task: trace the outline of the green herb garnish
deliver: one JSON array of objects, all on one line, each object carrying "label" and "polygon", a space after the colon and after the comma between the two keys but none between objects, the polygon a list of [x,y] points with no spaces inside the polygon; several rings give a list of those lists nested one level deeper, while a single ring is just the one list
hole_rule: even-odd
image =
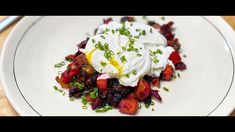
[{"label": "green herb garnish", "polygon": [[105,38],[102,34],[100,37],[104,39],[105,39]]},{"label": "green herb garnish", "polygon": [[95,39],[92,39],[92,42],[95,43]]},{"label": "green herb garnish", "polygon": [[127,61],[125,56],[122,56],[120,57],[121,63],[125,63]]},{"label": "green herb garnish", "polygon": [[130,76],[129,74],[125,74],[125,75],[128,79]]},{"label": "green herb garnish", "polygon": [[104,68],[107,64],[107,63],[102,61],[100,63]]},{"label": "green herb garnish", "polygon": [[104,46],[102,45],[100,41],[95,45],[95,48],[97,48],[102,51],[104,50]]},{"label": "green herb garnish", "polygon": [[57,86],[53,86],[53,87],[57,92],[58,88]]},{"label": "green herb garnish", "polygon": [[90,96],[92,99],[96,99],[98,96],[98,88],[94,88],[93,91],[90,92]]},{"label": "green herb garnish", "polygon": [[81,90],[85,89],[84,88],[84,84],[82,83],[77,82],[77,80],[72,80],[74,81],[70,82],[70,86],[75,87]]},{"label": "green herb garnish", "polygon": [[122,47],[122,48],[125,52],[126,48],[126,47]]},{"label": "green herb garnish", "polygon": [[74,101],[76,99],[73,97],[68,98],[71,100],[69,101]]},{"label": "green herb garnish", "polygon": [[156,52],[158,54],[162,54],[162,52],[159,48]]},{"label": "green herb garnish", "polygon": [[177,73],[177,75],[180,79],[180,73]]},{"label": "green herb garnish", "polygon": [[142,35],[146,35],[146,31],[144,30],[142,30]]},{"label": "green herb garnish", "polygon": [[159,61],[155,56],[154,58],[154,62],[155,64],[159,62]]},{"label": "green herb garnish", "polygon": [[81,107],[83,108],[81,109],[85,109],[89,108],[85,105]]},{"label": "green herb garnish", "polygon": [[80,98],[82,99],[82,102],[85,106],[87,104],[87,100],[85,95],[84,95]]},{"label": "green herb garnish", "polygon": [[133,75],[137,75],[137,71],[135,70],[132,71]]},{"label": "green herb garnish", "polygon": [[184,53],[183,57],[186,58],[187,57]]},{"label": "green herb garnish", "polygon": [[162,15],[161,20],[165,20],[165,17],[163,16]]},{"label": "green herb garnish", "polygon": [[151,27],[150,29],[150,33],[152,33],[153,32]]},{"label": "green herb garnish", "polygon": [[138,53],[137,56],[139,57],[143,56],[142,55]]},{"label": "green herb garnish", "polygon": [[59,68],[65,65],[65,63],[66,62],[62,61],[59,63],[54,65],[55,68]]},{"label": "green herb garnish", "polygon": [[119,51],[115,54],[120,55],[122,53]]},{"label": "green herb garnish", "polygon": [[112,31],[113,35],[115,32],[115,30],[113,28]]},{"label": "green herb garnish", "polygon": [[163,90],[167,91],[168,93],[169,91],[169,89],[165,87],[163,87]]},{"label": "green herb garnish", "polygon": [[102,108],[99,108],[95,110],[97,113],[101,113],[106,112],[109,110],[113,109],[113,106],[107,105]]}]

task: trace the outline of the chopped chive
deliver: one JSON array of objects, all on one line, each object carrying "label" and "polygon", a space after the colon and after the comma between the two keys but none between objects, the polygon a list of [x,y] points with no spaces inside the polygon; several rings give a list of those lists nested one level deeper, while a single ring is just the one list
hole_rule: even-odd
[{"label": "chopped chive", "polygon": [[165,17],[163,16],[162,15],[161,20],[165,20]]},{"label": "chopped chive", "polygon": [[63,92],[63,96],[65,96],[65,92]]},{"label": "chopped chive", "polygon": [[129,78],[129,74],[124,75],[128,78]]},{"label": "chopped chive", "polygon": [[106,112],[109,110],[113,109],[113,106],[107,105],[102,108],[99,108],[95,110],[97,113]]},{"label": "chopped chive", "polygon": [[53,87],[57,92],[58,88],[57,86],[56,86]]},{"label": "chopped chive", "polygon": [[154,111],[154,108],[152,108],[152,111]]},{"label": "chopped chive", "polygon": [[95,43],[95,39],[92,39],[92,42]]},{"label": "chopped chive", "polygon": [[138,107],[141,108],[141,104],[139,104]]},{"label": "chopped chive", "polygon": [[135,70],[132,71],[133,75],[137,75],[137,71]]},{"label": "chopped chive", "polygon": [[122,53],[119,51],[115,54],[120,55]]},{"label": "chopped chive", "polygon": [[83,95],[82,98],[82,102],[85,106],[87,103],[87,101],[86,96]]},{"label": "chopped chive", "polygon": [[144,29],[142,32],[142,35],[146,35],[146,31]]},{"label": "chopped chive", "polygon": [[70,97],[70,101],[74,101],[76,99],[74,97]]},{"label": "chopped chive", "polygon": [[120,61],[121,59],[121,63],[125,63],[127,61],[125,56],[121,56]]},{"label": "chopped chive", "polygon": [[153,100],[150,104],[150,105],[154,105],[154,104]]},{"label": "chopped chive", "polygon": [[184,53],[183,57],[186,58],[187,57]]},{"label": "chopped chive", "polygon": [[54,65],[55,68],[59,68],[65,65],[65,63],[66,62],[62,61],[59,63]]},{"label": "chopped chive", "polygon": [[122,48],[125,52],[126,48],[126,47],[122,47]]},{"label": "chopped chive", "polygon": [[156,53],[161,54],[162,54],[162,52],[159,48],[156,52]]},{"label": "chopped chive", "polygon": [[154,61],[155,64],[159,62],[159,61],[155,56]]},{"label": "chopped chive", "polygon": [[81,109],[85,109],[89,108],[85,105],[81,107],[83,108]]},{"label": "chopped chive", "polygon": [[143,56],[142,55],[138,53],[137,56],[139,57]]},{"label": "chopped chive", "polygon": [[61,94],[63,91],[62,89],[58,89],[58,90]]},{"label": "chopped chive", "polygon": [[140,51],[136,48],[135,47],[135,52],[139,52]]},{"label": "chopped chive", "polygon": [[113,35],[115,32],[115,30],[113,28],[112,31]]},{"label": "chopped chive", "polygon": [[133,26],[133,23],[131,23],[130,26]]},{"label": "chopped chive", "polygon": [[177,75],[180,79],[180,73],[177,73]]},{"label": "chopped chive", "polygon": [[163,90],[167,91],[168,93],[169,91],[169,89],[165,87],[163,87]]},{"label": "chopped chive", "polygon": [[150,33],[152,33],[152,28],[150,28]]},{"label": "chopped chive", "polygon": [[105,38],[102,34],[100,37],[104,39],[105,39]]},{"label": "chopped chive", "polygon": [[100,63],[104,68],[107,64],[107,63],[102,61]]},{"label": "chopped chive", "polygon": [[92,99],[96,99],[98,96],[98,88],[94,88],[93,91],[90,92],[90,96]]}]

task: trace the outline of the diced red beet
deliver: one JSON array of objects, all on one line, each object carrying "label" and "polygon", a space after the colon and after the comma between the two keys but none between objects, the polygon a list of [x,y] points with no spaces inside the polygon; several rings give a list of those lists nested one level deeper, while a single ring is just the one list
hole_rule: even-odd
[{"label": "diced red beet", "polygon": [[105,24],[109,24],[109,22],[113,21],[111,17],[110,18],[104,19],[103,20],[104,25]]},{"label": "diced red beet", "polygon": [[79,74],[79,70],[71,69],[69,71],[69,77],[71,77],[71,78]]},{"label": "diced red beet", "polygon": [[175,69],[178,70],[185,70],[187,68],[185,64],[181,61],[175,65]]},{"label": "diced red beet", "polygon": [[93,102],[91,104],[93,110],[94,110],[99,107],[100,104],[101,106],[102,100],[99,98],[98,98]]},{"label": "diced red beet", "polygon": [[67,84],[71,82],[70,81],[72,77],[70,76],[69,75],[69,70],[67,70],[63,72],[61,76],[61,80],[62,82]]},{"label": "diced red beet", "polygon": [[159,91],[157,90],[151,90],[151,95],[161,102],[162,102],[162,99],[160,95],[159,96]]},{"label": "diced red beet", "polygon": [[171,53],[169,58],[173,63],[174,65],[180,62],[181,60],[181,58],[178,51],[175,51]]},{"label": "diced red beet", "polygon": [[171,40],[175,37],[174,36],[171,32],[166,32],[168,33],[163,34],[167,40]]},{"label": "diced red beet", "polygon": [[159,89],[160,85],[160,79],[158,77],[154,77],[151,82],[151,83],[153,86],[157,86]]},{"label": "diced red beet", "polygon": [[85,40],[81,42],[77,45],[79,47],[77,48],[81,48],[84,49],[88,41],[88,39]]},{"label": "diced red beet", "polygon": [[75,55],[73,54],[71,54],[67,56],[64,58],[68,61],[73,61],[75,57]]}]

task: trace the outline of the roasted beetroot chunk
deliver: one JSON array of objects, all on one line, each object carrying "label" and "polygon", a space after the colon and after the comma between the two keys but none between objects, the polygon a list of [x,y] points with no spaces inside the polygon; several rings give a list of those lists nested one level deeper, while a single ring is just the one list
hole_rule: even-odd
[{"label": "roasted beetroot chunk", "polygon": [[185,70],[187,68],[185,64],[183,64],[185,63],[181,61],[179,62],[175,65],[175,69],[178,70]]},{"label": "roasted beetroot chunk", "polygon": [[121,18],[121,23],[126,21],[130,22],[134,22],[135,20],[135,18],[130,16],[126,16]]},{"label": "roasted beetroot chunk", "polygon": [[110,17],[111,18],[103,19],[103,23],[106,24],[107,24],[112,21],[114,20]]},{"label": "roasted beetroot chunk", "polygon": [[159,96],[159,91],[157,90],[151,90],[151,95],[161,102],[162,102],[162,99],[160,95]]}]

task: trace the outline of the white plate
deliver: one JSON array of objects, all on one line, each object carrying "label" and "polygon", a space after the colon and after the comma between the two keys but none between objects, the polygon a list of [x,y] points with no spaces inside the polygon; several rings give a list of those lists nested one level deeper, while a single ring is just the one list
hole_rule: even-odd
[{"label": "white plate", "polygon": [[[63,96],[54,90],[53,86],[58,85],[54,79],[58,70],[54,68],[54,64],[59,63],[66,55],[77,52],[76,44],[85,39],[87,32],[93,34],[95,28],[101,24],[104,17],[98,16],[90,16],[88,17],[83,16],[79,17],[24,17],[11,33],[4,45],[1,58],[1,75],[2,83],[5,89],[7,96],[17,112],[21,115],[91,115],[100,116],[110,115],[114,116],[123,115],[116,110],[112,110],[105,113],[96,113],[90,109],[84,110],[82,108],[81,100],[70,102],[67,96]],[[169,88],[170,92],[159,90],[164,102],[160,104],[155,100],[154,110],[141,108],[137,115],[143,116],[160,115],[179,115],[183,116],[188,115],[206,116],[211,115],[228,115],[233,109],[235,105],[234,67],[234,52],[235,36],[233,31],[223,19],[219,17],[201,17],[197,16],[191,17],[166,17],[164,21],[157,16],[148,17],[161,23],[173,20],[176,28],[175,32],[181,43],[182,47],[182,53],[188,56],[182,60],[187,64],[188,69],[180,73],[181,77],[169,82],[161,84]],[[114,20],[119,21],[121,17],[114,17]],[[144,22],[140,16],[138,20]]]}]

